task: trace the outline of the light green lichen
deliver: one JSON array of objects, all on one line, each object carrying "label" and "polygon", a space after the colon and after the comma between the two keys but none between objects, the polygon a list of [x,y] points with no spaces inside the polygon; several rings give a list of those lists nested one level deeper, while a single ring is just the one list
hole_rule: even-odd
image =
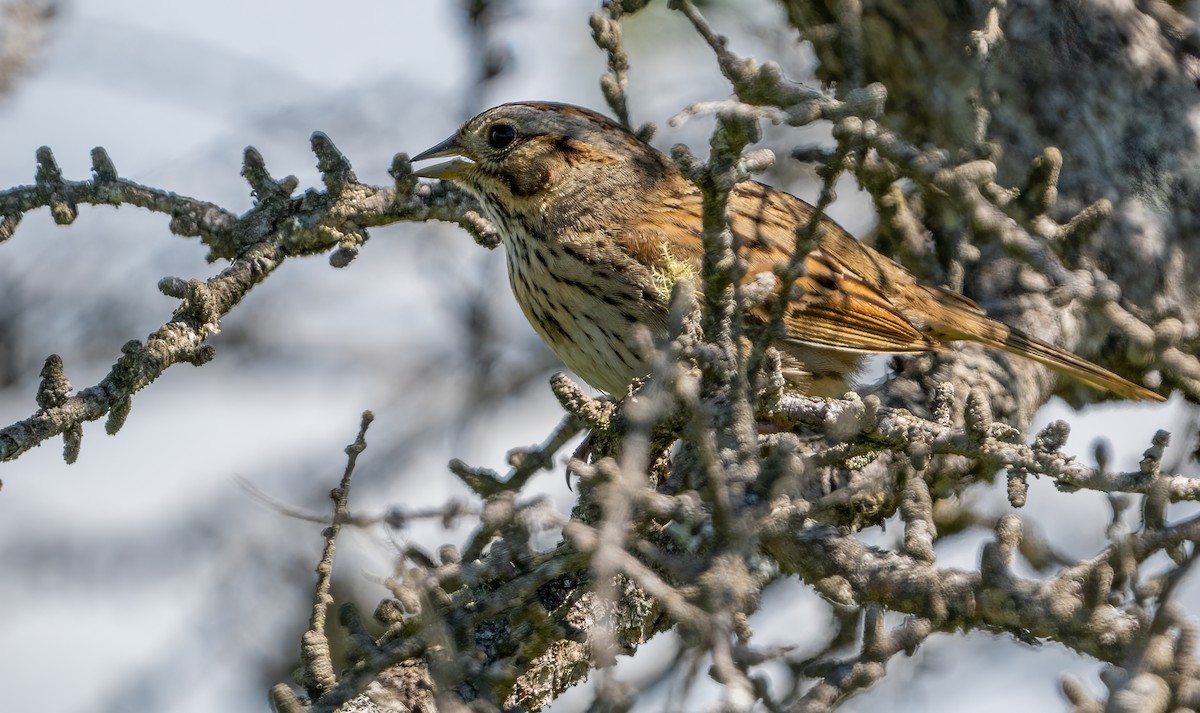
[{"label": "light green lichen", "polygon": [[659,264],[651,268],[653,287],[659,299],[664,302],[669,301],[674,285],[681,280],[689,280],[698,285],[695,266],[691,261],[678,259],[672,255],[666,244],[660,244],[659,248],[660,256]]}]

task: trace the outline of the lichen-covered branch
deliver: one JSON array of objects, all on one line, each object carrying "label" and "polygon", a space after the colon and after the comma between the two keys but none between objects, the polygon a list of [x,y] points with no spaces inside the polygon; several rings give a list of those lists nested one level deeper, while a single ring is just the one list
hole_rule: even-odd
[{"label": "lichen-covered branch", "polygon": [[[1015,188],[1005,187],[987,134],[989,110],[980,101],[958,113],[970,127],[949,127],[940,137],[966,137],[961,150],[937,149],[890,120],[874,54],[878,30],[863,21],[881,11],[868,1],[805,13],[806,3],[787,3],[792,15],[830,23],[822,37],[839,48],[835,68],[851,90],[838,97],[787,82],[776,67],[733,55],[692,2],[672,1],[710,46],[739,99],[695,105],[680,116],[713,111],[719,118],[708,163],[679,148],[674,156],[706,197],[702,318],[688,326],[689,286],[677,285],[673,335],[667,343],[638,345],[654,353],[651,377],[620,403],[592,400],[560,375],[552,387],[569,416],[534,454],[541,465],[563,444],[564,428],[589,427],[590,462],[573,462],[581,497],[555,551],[535,554],[528,545],[536,505],[520,503],[521,461],[507,479],[454,462],[451,469],[484,500],[480,526],[464,546],[435,559],[413,553],[377,616],[394,627],[378,646],[406,645],[423,657],[380,672],[374,681],[426,682],[435,694],[413,697],[383,686],[407,705],[539,708],[599,667],[596,706],[628,706],[630,693],[607,669],[617,652],[631,653],[656,630],[678,629],[696,656],[711,656],[710,676],[722,685],[724,710],[830,710],[883,677],[890,657],[912,653],[932,632],[1006,631],[1019,641],[1050,640],[1124,669],[1112,678],[1111,706],[1188,706],[1197,684],[1193,623],[1172,604],[1171,593],[1192,562],[1186,548],[1200,532],[1197,518],[1170,524],[1166,504],[1200,497],[1197,479],[1163,472],[1166,432],[1156,435],[1136,473],[1083,466],[1065,451],[1069,427],[1056,422],[1027,442],[1021,431],[1056,386],[1041,368],[1005,361],[977,349],[909,360],[879,393],[837,400],[805,398],[770,388],[770,329],[757,337],[753,374],[735,345],[744,337],[738,311],[755,299],[755,287],[733,291],[740,267],[725,225],[724,196],[760,159],[741,156],[763,118],[797,125],[830,121],[836,148],[803,151],[827,166],[820,209],[830,202],[833,178],[843,169],[856,175],[881,210],[880,242],[927,279],[977,291],[979,298],[1007,306],[1006,319],[1069,345],[1092,345],[1098,332],[1111,332],[1128,341],[1122,353],[1103,355],[1109,365],[1196,394],[1197,364],[1185,320],[1152,313],[1125,296],[1090,248],[1116,204],[1104,195],[1083,203],[1072,216],[1058,216],[1062,176],[1070,171],[1059,151],[1041,146]],[[1012,506],[1025,505],[1028,476],[1051,478],[1066,492],[1081,489],[1143,495],[1143,524],[1088,560],[1067,563],[1042,581],[1014,574],[1013,557],[1026,550],[1022,522],[1014,513],[999,517],[976,571],[939,567],[937,506],[947,495],[1004,472]],[[788,574],[798,576],[841,610],[866,612],[858,655],[814,661],[796,675],[816,682],[777,696],[755,676],[754,666],[785,654],[754,648],[748,621],[764,586]],[[626,61],[618,23],[641,3],[610,3],[592,21],[593,37],[609,58],[605,95],[623,122]],[[1006,44],[1006,2],[990,3],[970,33],[971,78]],[[877,526],[897,512],[905,525],[896,551],[867,547],[848,533]],[[1150,576],[1139,567],[1158,552],[1182,564]],[[1081,711],[1095,702],[1068,681],[1065,688]],[[891,630],[883,625],[884,610],[911,616]],[[758,434],[754,416],[778,431]],[[804,226],[798,226],[797,252],[805,246]],[[356,702],[384,700],[378,689]]]},{"label": "lichen-covered branch", "polygon": [[[982,419],[969,421],[965,429],[917,417],[905,410],[882,407],[876,397],[840,401],[789,395],[780,401],[768,416],[788,428],[803,426],[824,433],[836,433],[838,443],[814,452],[811,463],[819,466],[852,465],[884,452],[892,452],[911,460],[923,468],[933,456],[963,456],[981,464],[981,470],[989,472],[1006,469],[1024,474],[1036,474],[1054,479],[1061,489],[1086,489],[1102,492],[1147,494],[1158,487],[1171,502],[1200,500],[1200,479],[1159,472],[1163,450],[1169,441],[1168,433],[1160,431],[1137,472],[1115,473],[1087,466],[1061,451],[1071,430],[1066,422],[1056,421],[1038,435],[1032,446],[1020,441],[1020,432],[1004,423],[981,423]],[[968,420],[974,417],[967,411]]]},{"label": "lichen-covered branch", "polygon": [[247,148],[242,172],[256,195],[255,207],[239,217],[214,205],[121,179],[104,149],[93,150],[93,177],[85,181],[65,180],[48,148],[38,150],[36,183],[0,191],[0,241],[11,237],[24,213],[48,207],[57,223],[71,224],[84,204],[130,205],[171,216],[169,229],[178,236],[197,237],[210,249],[209,260],[230,260],[223,271],[205,281],[166,277],[159,282],[159,290],[182,301],[170,320],[143,341],[128,341],[110,372],[97,384],[72,394],[61,359],[54,354],[48,358],[38,399],[39,410],[30,417],[0,429],[0,461],[11,460],[47,439],[64,434],[66,460],[73,463],[79,452],[82,424],[107,416],[106,431],[116,434],[129,414],[134,394],[154,381],[169,367],[182,362],[200,366],[215,357],[208,338],[219,331],[220,320],[288,258],[333,250],[329,261],[336,266],[348,265],[367,236],[364,228],[404,220],[445,220],[459,224],[473,234],[482,245],[495,246],[494,229],[473,210],[473,202],[451,187],[418,184],[404,155],[397,156],[392,168],[396,186],[381,188],[359,184],[349,164],[328,138],[319,132],[313,135],[312,147],[325,184],[325,191],[312,191],[295,198],[296,178],[272,179],[257,151]]},{"label": "lichen-covered branch", "polygon": [[[333,599],[330,593],[336,540],[342,526],[349,517],[348,505],[350,482],[359,456],[366,448],[366,432],[375,416],[368,411],[362,414],[358,435],[353,443],[346,447],[347,464],[339,485],[331,491],[330,497],[334,505],[332,518],[324,533],[325,547],[316,570],[318,574],[309,626],[302,638],[302,658],[304,662],[304,683],[309,699],[315,699],[331,690],[337,684],[337,676],[334,670],[326,628],[328,611]],[[284,713],[294,713],[303,709],[301,702],[285,684],[272,687],[271,696],[274,707]],[[360,634],[361,627],[351,627],[353,636]]]},{"label": "lichen-covered branch", "polygon": [[[1200,517],[1173,524],[1148,510],[1145,530],[1124,537],[1095,557],[1063,568],[1045,581],[1019,578],[1010,567],[1025,538],[1016,515],[1000,518],[977,572],[939,568],[931,546],[938,538],[927,480],[934,457],[950,453],[973,464],[968,470],[989,474],[1009,459],[1030,473],[1058,478],[1065,486],[1158,493],[1146,507],[1160,507],[1171,498],[1195,498],[1195,480],[1159,472],[1165,440],[1155,440],[1138,475],[1111,476],[1075,465],[1061,451],[1065,435],[1059,425],[1045,431],[1031,448],[1013,441],[1014,432],[977,415],[957,427],[856,400],[805,399],[785,410],[795,422],[836,434],[841,443],[865,442],[904,453],[913,461],[909,484],[896,497],[906,525],[903,551],[889,552],[865,546],[845,530],[874,526],[888,515],[766,492],[801,492],[789,479],[811,479],[819,473],[810,460],[793,460],[794,472],[775,461],[783,443],[767,446],[763,480],[738,500],[724,500],[731,512],[718,520],[710,503],[721,493],[685,490],[670,494],[643,482],[624,483],[622,474],[646,469],[625,457],[584,468],[579,511],[600,513],[598,525],[557,519],[533,503],[521,507],[507,491],[488,496],[480,528],[462,552],[446,550],[436,560],[410,552],[407,572],[390,584],[396,599],[385,601],[376,616],[394,627],[379,643],[381,654],[361,658],[355,684],[340,683],[335,698],[319,701],[313,710],[334,710],[329,701],[345,701],[400,662],[390,651],[426,651],[431,630],[459,643],[456,673],[434,690],[461,690],[463,683],[509,693],[503,704],[536,709],[579,680],[605,658],[593,647],[629,652],[663,628],[678,627],[720,652],[755,606],[760,589],[781,574],[796,574],[840,607],[875,607],[916,617],[891,633],[869,623],[860,657],[807,669],[822,680],[794,701],[772,701],[755,685],[736,685],[730,695],[824,711],[883,677],[888,657],[910,653],[933,631],[1008,631],[1020,640],[1047,639],[1113,664],[1160,633],[1155,621],[1172,575],[1139,578],[1136,567],[1157,552],[1170,552],[1200,537]],[[753,666],[772,657],[741,642],[729,651],[724,682],[751,681]],[[530,524],[548,519],[564,531],[565,543],[543,555],[529,550]],[[747,570],[746,559],[765,555],[780,569]],[[498,680],[477,678],[480,668],[508,672]],[[709,532],[683,548],[682,533],[701,533],[700,522]],[[616,595],[595,588],[601,576],[618,587]],[[410,661],[397,681],[411,682],[416,670]],[[1166,628],[1177,633],[1183,621],[1177,617]],[[360,667],[379,665],[376,679]],[[613,519],[618,503],[625,514]]]},{"label": "lichen-covered branch", "polygon": [[[620,625],[635,613],[657,605],[660,627],[677,627],[698,655],[712,656],[710,676],[723,685],[725,710],[829,710],[884,677],[888,658],[912,651],[933,632],[1006,631],[1019,641],[1050,640],[1130,671],[1114,679],[1112,705],[1152,699],[1188,706],[1196,682],[1192,624],[1171,605],[1170,592],[1187,567],[1148,577],[1138,567],[1159,551],[1182,560],[1197,522],[1168,523],[1166,503],[1198,499],[1197,479],[1163,472],[1166,432],[1154,437],[1137,472],[1086,467],[1065,450],[1069,428],[1060,421],[1028,440],[1021,431],[1055,388],[1078,401],[1080,393],[1057,385],[1044,370],[973,349],[903,361],[896,377],[875,394],[834,401],[745,389],[757,378],[729,345],[741,336],[737,309],[756,292],[729,290],[739,267],[724,238],[723,193],[754,162],[739,156],[762,118],[796,125],[830,121],[835,148],[797,151],[828,166],[821,208],[828,204],[832,177],[842,170],[854,173],[881,211],[880,243],[926,279],[970,290],[1008,321],[1093,355],[1120,371],[1197,396],[1197,363],[1187,320],[1146,309],[1146,300],[1127,298],[1094,247],[1117,206],[1110,195],[1069,201],[1075,214],[1063,216],[1061,183],[1072,167],[1052,145],[1040,145],[1016,177],[1004,177],[988,131],[989,108],[979,101],[949,116],[969,122],[939,135],[963,137],[962,146],[933,148],[925,135],[912,135],[885,110],[891,87],[879,79],[874,44],[878,31],[863,22],[884,12],[869,1],[806,15],[788,2],[793,17],[820,18],[829,28],[804,28],[836,46],[841,97],[789,83],[775,65],[737,57],[690,1],[671,2],[708,42],[738,99],[698,104],[680,116],[715,111],[720,119],[708,164],[679,149],[675,158],[704,192],[706,244],[702,337],[678,329],[671,343],[656,345],[663,364],[682,357],[698,368],[693,372],[661,368],[625,402],[594,402],[559,378],[554,391],[572,417],[594,429],[592,462],[571,465],[580,476],[580,501],[557,553],[571,574],[574,596],[591,615],[573,620],[546,603],[536,616],[575,627],[537,659],[536,672],[559,651],[554,685],[515,688],[504,704],[538,708],[594,666],[607,666],[615,650],[633,651],[647,629]],[[947,495],[1005,472],[1011,505],[1024,506],[1029,476],[1052,478],[1060,489],[1143,495],[1143,527],[1086,561],[1067,563],[1045,580],[1023,579],[1012,571],[1013,556],[1028,550],[1020,518],[1002,516],[975,572],[937,566],[938,508]],[[867,611],[859,655],[819,661],[797,675],[817,680],[778,699],[755,679],[754,665],[781,655],[753,648],[747,621],[764,586],[784,575],[798,575],[837,607]],[[622,120],[625,61],[614,2],[592,20],[596,42],[610,55],[605,94]],[[990,3],[970,32],[971,78],[1005,47],[1009,2]],[[488,563],[497,544],[504,561],[521,549],[493,515],[464,551]],[[868,548],[846,533],[879,525],[898,512],[905,526],[897,551]],[[602,672],[596,705],[623,705],[629,694],[611,674]],[[489,667],[512,667],[521,656],[485,646],[479,654]],[[652,433],[681,438],[664,472]],[[755,434],[745,406],[753,404],[757,417],[783,432]],[[912,616],[890,632],[881,623],[885,609]],[[1124,340],[1119,351],[1095,351],[1100,334]],[[476,618],[473,631],[495,634],[494,623]],[[510,496],[496,512],[519,518]],[[475,596],[455,580],[449,595]],[[1159,654],[1130,660],[1131,652],[1152,650]]]},{"label": "lichen-covered branch", "polygon": [[[942,263],[943,280],[958,284],[966,277],[969,288],[978,279],[962,272],[973,264],[983,267],[981,251],[992,245],[1025,265],[1006,278],[1012,285],[996,279],[998,271],[992,268],[975,270],[988,280],[978,285],[984,299],[1002,298],[1017,307],[1007,319],[1012,323],[1075,348],[1097,342],[1096,337],[1079,331],[1075,322],[1053,324],[1064,314],[1115,316],[1110,323],[1092,325],[1093,329],[1117,329],[1123,334],[1164,334],[1155,341],[1181,340],[1179,318],[1167,313],[1146,323],[1145,306],[1125,303],[1120,289],[1080,247],[1097,250],[1091,238],[1111,210],[1111,203],[1103,197],[1059,225],[1049,217],[1057,196],[1062,156],[1056,149],[1043,149],[1020,192],[997,185],[998,164],[990,159],[964,161],[951,159],[949,151],[921,149],[890,128],[883,107],[891,86],[874,83],[838,99],[785,80],[775,63],[760,63],[734,55],[689,0],[680,0],[673,5],[681,9],[713,49],[721,69],[742,101],[781,108],[789,124],[800,126],[820,120],[832,121],[834,138],[858,158],[850,166],[889,220],[882,228],[899,234],[896,241],[907,246],[930,245],[925,233],[939,225],[918,226],[908,217],[913,207],[901,207],[901,201],[925,202],[920,211],[947,210],[961,219],[951,236],[932,235],[940,253],[951,257]],[[1112,353],[1089,354],[1121,373],[1144,372],[1151,386],[1180,386],[1195,400],[1200,360],[1183,350],[1163,356],[1142,339],[1129,339],[1125,357],[1133,369],[1111,361]],[[1020,373],[1010,392],[1029,396],[1019,403],[1020,422],[1025,422],[1055,385],[1039,369]],[[902,198],[895,192],[895,182],[907,178],[922,190]]]}]

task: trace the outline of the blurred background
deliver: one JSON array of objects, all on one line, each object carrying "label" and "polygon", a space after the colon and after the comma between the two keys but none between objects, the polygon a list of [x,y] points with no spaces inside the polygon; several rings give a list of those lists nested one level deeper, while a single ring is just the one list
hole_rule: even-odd
[{"label": "blurred background", "polygon": [[[444,468],[451,456],[503,471],[507,449],[543,441],[561,417],[546,380],[559,366],[522,318],[508,291],[502,260],[450,225],[399,224],[376,230],[352,266],[336,271],[324,259],[290,260],[223,320],[215,360],[200,369],[177,365],[135,398],[126,426],[115,438],[89,423],[78,463],[67,467],[55,441],[0,466],[0,709],[47,711],[259,711],[267,709],[266,689],[295,670],[322,541],[320,525],[285,515],[249,492],[254,488],[281,504],[325,515],[364,408],[377,413],[352,486],[351,509],[365,515],[433,506],[468,494]],[[33,182],[37,146],[50,146],[68,180],[89,177],[91,148],[105,146],[123,177],[243,212],[252,201],[239,172],[244,146],[257,147],[274,176],[297,175],[302,189],[319,184],[308,136],[323,130],[351,161],[361,181],[383,185],[394,153],[415,153],[443,139],[470,115],[504,100],[545,99],[605,108],[598,82],[606,64],[587,27],[595,0],[400,1],[219,0],[189,5],[142,0],[0,0],[0,36],[30,39],[27,60],[0,77],[0,189]],[[155,289],[163,276],[206,279],[223,266],[206,264],[200,243],[169,234],[166,218],[132,208],[84,207],[73,226],[54,226],[46,210],[29,214],[0,250],[0,425],[30,416],[42,361],[59,353],[75,388],[93,385],[107,372],[126,340],[143,338],[169,319],[176,304]],[[934,637],[915,657],[894,662],[885,683],[848,703],[845,710],[991,711],[1062,706],[1055,681],[1070,670],[1097,686],[1096,664],[1055,646],[1027,647],[1001,636]],[[665,122],[687,104],[729,95],[710,52],[684,20],[659,3],[625,21],[632,120],[658,124],[657,146],[682,142],[705,154],[711,122],[699,118],[673,129]],[[1169,461],[1181,469],[1195,423],[1183,407],[1105,406],[1080,415],[1053,401],[1038,422],[1068,417],[1075,427],[1069,450],[1090,462],[1093,440],[1109,438],[1115,468],[1132,469],[1157,428],[1177,432]],[[402,528],[346,529],[337,544],[335,596],[373,610],[399,547],[461,542],[472,523],[415,522]],[[797,80],[812,70],[812,56],[769,1],[704,2],[704,12],[737,52],[779,62]],[[1103,547],[1113,507],[1096,494],[1063,495],[1035,481],[1024,514],[1037,531],[1068,557],[1088,557]],[[761,646],[808,633],[815,652],[834,625],[829,607],[796,580],[771,586],[753,623]],[[704,682],[686,692],[674,637],[660,634],[617,674],[646,689],[638,710],[694,709],[707,702]],[[979,527],[939,543],[940,564],[973,568],[987,530]],[[782,158],[764,180],[812,200],[817,190],[810,167]],[[874,215],[848,182],[830,213],[858,235],[870,232]],[[768,130],[767,144],[780,151],[827,139],[827,128]],[[566,513],[573,502],[560,467],[534,483]],[[1007,512],[1003,487],[978,487],[963,496],[984,512]],[[591,699],[586,685],[558,700],[553,711],[581,711]],[[31,7],[39,18],[32,36],[20,20]],[[889,546],[901,530],[862,537]],[[1197,587],[1188,582],[1182,597],[1196,611]]]}]

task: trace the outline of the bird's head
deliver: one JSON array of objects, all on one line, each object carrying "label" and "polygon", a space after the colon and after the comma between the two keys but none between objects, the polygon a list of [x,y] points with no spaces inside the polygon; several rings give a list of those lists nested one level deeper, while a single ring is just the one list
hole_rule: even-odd
[{"label": "bird's head", "polygon": [[586,196],[619,200],[677,170],[670,160],[614,121],[594,111],[570,105],[541,102],[525,102],[500,105],[469,119],[453,136],[414,157],[413,161],[452,156],[453,160],[416,171],[416,176],[450,180],[462,186],[485,205],[498,203],[507,209],[535,202],[543,211],[548,203],[572,202]]}]

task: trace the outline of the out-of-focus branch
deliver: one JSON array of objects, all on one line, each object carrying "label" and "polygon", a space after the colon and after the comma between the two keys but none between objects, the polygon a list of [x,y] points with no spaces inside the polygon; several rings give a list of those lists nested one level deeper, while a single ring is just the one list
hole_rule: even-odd
[{"label": "out-of-focus branch", "polygon": [[462,0],[461,4],[464,11],[469,40],[464,44],[474,65],[474,77],[468,88],[466,99],[468,113],[472,114],[482,109],[478,104],[486,95],[489,85],[511,67],[513,58],[511,48],[500,39],[497,26],[507,12],[511,12],[511,3],[506,0]]},{"label": "out-of-focus branch", "polygon": [[544,443],[537,447],[511,450],[508,456],[513,469],[506,477],[501,478],[499,474],[489,469],[473,468],[457,459],[452,460],[448,468],[465,483],[479,496],[486,497],[505,491],[517,492],[539,470],[552,468],[554,454],[567,442],[576,436],[583,428],[582,422],[572,414],[564,418],[559,427]]},{"label": "out-of-focus branch", "polygon": [[52,0],[10,0],[3,8],[3,21],[0,25],[0,96],[11,91],[21,74],[27,71],[44,42],[48,25],[58,12],[58,4]]},{"label": "out-of-focus branch", "polygon": [[[629,59],[623,47],[620,20],[626,10],[624,6],[631,3],[623,3],[618,0],[606,0],[603,4],[603,11],[592,14],[590,22],[595,43],[606,52],[608,60],[608,72],[601,76],[600,86],[606,100],[616,117],[627,128],[633,129],[630,119],[626,93],[628,82]],[[635,10],[646,3],[636,3]]]},{"label": "out-of-focus branch", "polygon": [[822,679],[794,702],[786,701],[790,710],[818,713],[834,710],[845,699],[879,681],[886,672],[885,665],[889,659],[900,653],[912,654],[916,649],[933,631],[929,621],[919,617],[911,617],[895,628],[888,630],[883,619],[884,610],[877,606],[870,606],[865,610],[863,641],[860,654],[852,659],[835,662],[823,662],[805,671]]}]

